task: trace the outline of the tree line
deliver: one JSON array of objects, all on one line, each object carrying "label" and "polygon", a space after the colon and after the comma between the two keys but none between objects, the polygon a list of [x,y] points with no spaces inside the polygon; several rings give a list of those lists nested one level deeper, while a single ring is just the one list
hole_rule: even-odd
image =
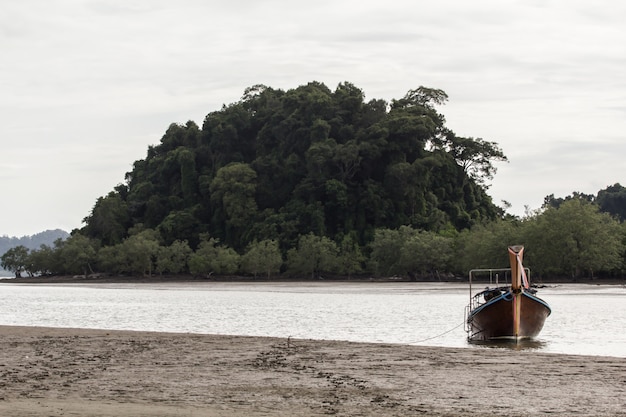
[{"label": "tree line", "polygon": [[495,163],[508,160],[496,142],[456,135],[445,123],[445,117],[437,110],[449,99],[444,91],[420,86],[400,99],[366,101],[364,92],[349,82],[340,83],[334,91],[317,81],[286,91],[259,85],[247,89],[240,100],[208,114],[201,128],[193,122],[170,125],[158,144],[148,147],[146,158],[135,161],[124,182],[96,201],[82,228],[73,231],[70,238],[32,250],[19,246],[2,255],[2,266],[18,274],[90,274],[94,272],[141,275],[165,274],[277,276],[370,275],[433,278],[445,275],[463,275],[470,268],[507,266],[505,246],[524,243],[527,259],[538,273],[575,277],[622,273],[624,255],[622,222],[626,216],[626,193],[619,183],[600,191],[597,196],[576,193],[564,199],[547,196],[543,208],[522,218],[511,217],[487,195],[488,183],[496,171]]},{"label": "tree line", "polygon": [[601,211],[598,204],[576,195],[558,204],[549,205],[521,219],[510,216],[460,231],[452,229],[437,232],[417,229],[405,225],[395,229],[383,228],[375,230],[373,240],[364,247],[347,235],[340,242],[311,233],[299,236],[297,244],[285,252],[281,251],[280,242],[270,239],[250,243],[244,251],[239,252],[209,235],[202,235],[195,251],[187,241],[176,240],[168,245],[155,229],[137,228],[122,242],[115,245],[102,246],[98,240],[77,233],[64,240],[59,239],[52,247],[44,245],[38,250],[29,250],[22,246],[11,249],[1,257],[1,267],[19,274],[90,274],[97,271],[115,275],[191,274],[196,276],[233,275],[269,279],[278,277],[316,279],[323,277],[389,277],[393,276],[432,280],[466,276],[468,270],[474,268],[509,267],[506,246],[520,243],[526,247],[525,264],[531,267],[534,276],[542,279],[563,278],[567,279],[621,277],[625,266],[626,226],[614,216]]}]

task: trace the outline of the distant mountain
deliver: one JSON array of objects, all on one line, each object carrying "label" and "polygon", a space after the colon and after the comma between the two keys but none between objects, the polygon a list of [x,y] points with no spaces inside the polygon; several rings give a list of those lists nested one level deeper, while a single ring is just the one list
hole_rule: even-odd
[{"label": "distant mountain", "polygon": [[[53,230],[47,230],[33,235],[18,237],[0,236],[0,257],[11,248],[22,245],[29,249],[39,249],[43,245],[52,246],[57,239],[65,239],[69,237],[69,233],[60,229]],[[0,269],[0,275],[11,274],[8,272]]]}]

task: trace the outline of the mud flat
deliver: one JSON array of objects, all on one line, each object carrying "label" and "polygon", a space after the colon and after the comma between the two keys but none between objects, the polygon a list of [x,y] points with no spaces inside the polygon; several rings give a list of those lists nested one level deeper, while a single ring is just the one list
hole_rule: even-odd
[{"label": "mud flat", "polygon": [[510,416],[546,415],[582,416],[626,416],[626,358],[564,355],[494,349],[466,349],[251,337],[0,326],[0,415],[7,416],[314,416],[331,415],[354,416],[464,416],[487,415]]}]

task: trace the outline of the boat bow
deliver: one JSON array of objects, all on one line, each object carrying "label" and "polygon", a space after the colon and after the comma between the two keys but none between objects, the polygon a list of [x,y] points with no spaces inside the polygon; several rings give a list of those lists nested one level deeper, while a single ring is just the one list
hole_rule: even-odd
[{"label": "boat bow", "polygon": [[[503,339],[518,340],[536,337],[543,327],[545,320],[551,313],[551,309],[547,303],[535,295],[536,291],[530,286],[530,270],[524,267],[522,262],[524,250],[522,245],[508,247],[509,254],[510,268],[502,269],[478,269],[470,271],[469,279],[470,287],[470,302],[466,308],[466,329],[469,341],[483,341]],[[489,273],[491,286],[495,275],[495,287],[488,287],[476,294],[472,293],[472,281],[477,273]],[[504,274],[505,282],[509,277],[511,282],[507,285],[500,285],[500,274]]]}]

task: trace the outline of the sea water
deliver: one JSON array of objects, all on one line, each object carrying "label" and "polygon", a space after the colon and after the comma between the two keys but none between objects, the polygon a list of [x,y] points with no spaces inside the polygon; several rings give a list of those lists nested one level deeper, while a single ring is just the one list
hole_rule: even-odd
[{"label": "sea water", "polygon": [[[262,336],[452,347],[486,348],[467,342],[463,324],[465,306],[470,299],[467,285],[447,283],[312,282],[282,283],[205,282],[144,284],[14,284],[5,282],[0,285],[0,325],[38,326]],[[545,352],[626,357],[626,333],[622,330],[626,319],[626,287],[618,285],[563,284],[540,289],[539,296],[551,305],[552,309],[538,340],[520,347]]]}]

